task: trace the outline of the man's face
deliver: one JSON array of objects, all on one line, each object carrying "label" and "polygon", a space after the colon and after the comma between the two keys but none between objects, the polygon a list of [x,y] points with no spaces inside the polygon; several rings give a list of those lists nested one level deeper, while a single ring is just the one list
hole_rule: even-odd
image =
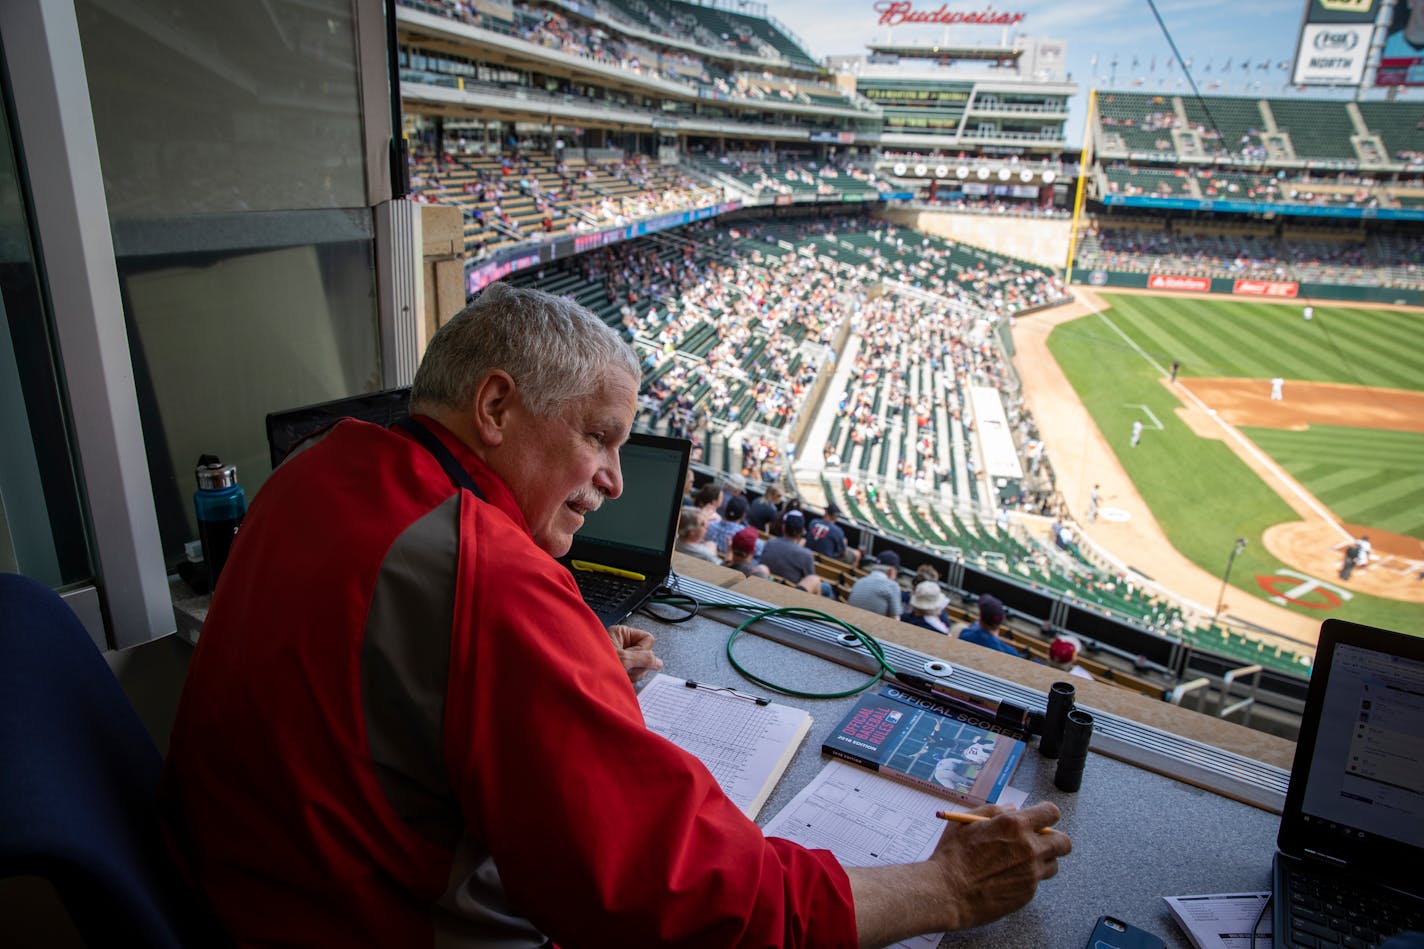
[{"label": "man's face", "polygon": [[591,396],[547,417],[532,415],[520,402],[512,411],[514,417],[508,438],[509,455],[500,473],[508,483],[530,527],[535,543],[542,549],[556,557],[567,553],[587,511],[595,509],[606,499],[618,498],[624,488],[618,451],[628,437],[636,409],[636,387],[631,377],[619,369],[608,369]]}]

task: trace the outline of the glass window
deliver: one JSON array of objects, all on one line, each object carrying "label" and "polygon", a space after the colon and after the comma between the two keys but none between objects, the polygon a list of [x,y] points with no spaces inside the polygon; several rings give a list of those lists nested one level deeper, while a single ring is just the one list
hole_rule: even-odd
[{"label": "glass window", "polygon": [[110,212],[113,221],[220,212],[359,207],[367,203],[353,0],[272,0],[268,2],[174,3],[169,0],[79,0],[76,9]]},{"label": "glass window", "polygon": [[271,472],[264,419],[267,413],[379,389],[382,385],[377,314],[373,218],[366,204],[366,170],[352,0],[271,0],[264,3],[176,4],[161,0],[80,0],[77,9],[146,446],[165,556],[173,563],[196,534],[192,505],[194,463],[206,452],[238,467],[238,479],[251,496]]},{"label": "glass window", "polygon": [[93,574],[86,523],[79,498],[67,411],[60,393],[48,302],[36,265],[26,192],[19,174],[6,97],[0,99],[0,446],[0,572],[19,572],[57,588],[89,580]]}]

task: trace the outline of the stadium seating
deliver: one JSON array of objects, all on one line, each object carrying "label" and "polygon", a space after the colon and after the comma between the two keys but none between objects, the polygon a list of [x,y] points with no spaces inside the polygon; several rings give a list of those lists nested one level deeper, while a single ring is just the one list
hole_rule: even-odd
[{"label": "stadium seating", "polygon": [[1260,135],[1266,124],[1260,108],[1260,100],[1225,96],[1213,96],[1208,98],[1180,97],[1188,127],[1200,134],[1206,154],[1238,155],[1250,158],[1265,158],[1264,149]]},{"label": "stadium seating", "polygon": [[1111,193],[1140,194],[1163,196],[1189,196],[1193,194],[1188,173],[1180,169],[1148,169],[1129,166],[1113,166],[1105,169]]},{"label": "stadium seating", "polygon": [[419,200],[459,207],[465,214],[466,255],[475,260],[505,248],[548,239],[569,233],[623,224],[668,211],[703,207],[721,200],[719,192],[672,169],[644,161],[585,162],[582,158],[566,157],[561,163],[548,153],[522,153],[514,157],[483,157],[446,153],[438,160],[422,150],[412,152],[411,179],[413,192]]},{"label": "stadium seating", "polygon": [[1134,153],[1158,153],[1165,158],[1176,156],[1170,130],[1181,127],[1181,120],[1175,111],[1169,97],[1125,92],[1102,93],[1098,98],[1100,140],[1102,152]]},{"label": "stadium seating", "polygon": [[[993,573],[1052,599],[1182,639],[1196,634],[1179,607],[1134,585],[1089,549],[1058,549],[1029,518],[1005,528],[993,519],[998,497],[977,474],[978,447],[965,412],[970,385],[1000,386],[1013,416],[1012,375],[986,327],[1066,297],[1060,274],[977,247],[912,231],[860,213],[830,214],[829,207],[879,201],[891,189],[873,172],[880,154],[861,165],[826,160],[822,148],[760,141],[753,131],[724,155],[682,148],[677,167],[604,150],[554,159],[547,140],[517,153],[436,155],[433,135],[417,143],[412,169],[420,199],[452,204],[466,212],[467,254],[510,262],[525,245],[730,200],[779,206],[778,216],[685,226],[640,240],[539,264],[508,278],[572,296],[626,334],[644,364],[639,423],[694,438],[700,463],[774,481],[787,477],[792,462],[822,472],[823,487],[861,531]],[[1349,210],[1424,207],[1419,174],[1382,179],[1359,170],[1360,139],[1376,136],[1400,163],[1422,145],[1401,110],[1335,101],[1310,122],[1314,104],[1239,96],[1190,97],[1115,91],[1098,96],[1094,184],[1108,195]],[[618,104],[646,116],[656,138],[665,118],[746,116],[745,122],[824,132],[830,112],[879,113],[828,83],[794,37],[769,18],[678,0],[615,0],[590,8],[517,4],[505,15],[451,0],[406,4],[690,91],[659,100],[649,88],[630,94],[544,74],[516,87],[529,102]],[[1379,286],[1419,285],[1419,239],[1362,227],[1306,230],[1256,219],[1236,228],[1209,212],[1164,229],[1161,217],[1098,222],[1080,243],[1077,266],[1213,275],[1319,278]],[[429,50],[401,61],[413,81],[461,88],[469,71]],[[950,161],[952,149],[904,156]],[[816,398],[827,421],[811,437]],[[1039,97],[1023,111],[1051,110],[1051,97]],[[791,444],[809,454],[792,460]]]},{"label": "stadium seating", "polygon": [[1424,289],[1424,270],[1417,262],[1424,258],[1424,239],[1400,234],[1376,234],[1363,238],[1359,231],[1336,231],[1332,239],[1289,235],[1277,237],[1274,230],[1261,226],[1207,231],[1163,230],[1159,222],[1129,221],[1107,223],[1103,218],[1091,222],[1077,248],[1075,267],[1141,273],[1161,272],[1227,278],[1315,280],[1324,283]]},{"label": "stadium seating", "polygon": [[1416,168],[1424,168],[1424,128],[1421,124],[1417,107],[1411,110],[1406,103],[1362,101],[1356,105],[1368,128],[1380,136],[1384,142],[1391,158],[1411,164]]},{"label": "stadium seating", "polygon": [[1356,130],[1347,111],[1347,103],[1328,101],[1305,101],[1279,98],[1270,100],[1269,104],[1279,130],[1289,134],[1296,156],[1303,158],[1316,158],[1357,160],[1358,155],[1350,140]]}]

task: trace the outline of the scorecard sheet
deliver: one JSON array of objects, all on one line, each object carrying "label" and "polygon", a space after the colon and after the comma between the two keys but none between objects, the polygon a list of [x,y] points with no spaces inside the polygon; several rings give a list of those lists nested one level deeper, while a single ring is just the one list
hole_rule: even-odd
[{"label": "scorecard sheet", "polygon": [[713,687],[660,673],[640,689],[639,700],[647,727],[700,759],[730,799],[754,820],[810,727],[812,718],[803,710],[763,700],[728,689]]},{"label": "scorecard sheet", "polygon": [[[946,824],[935,812],[972,809],[854,765],[832,759],[783,809],[764,825],[764,834],[791,840],[810,848],[831,850],[844,866],[870,866],[921,861],[930,856]],[[930,934],[895,944],[906,949],[931,949],[939,944],[944,934]],[[1027,793],[1011,787],[1001,794],[999,804],[1013,807],[1022,806]]]}]

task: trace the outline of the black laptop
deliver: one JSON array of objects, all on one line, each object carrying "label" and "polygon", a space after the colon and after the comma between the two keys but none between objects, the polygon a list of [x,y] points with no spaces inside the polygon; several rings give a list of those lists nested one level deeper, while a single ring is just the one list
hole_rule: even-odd
[{"label": "black laptop", "polygon": [[1375,946],[1401,931],[1424,930],[1424,728],[1424,639],[1330,618],[1322,626],[1279,832],[1273,875],[1273,931],[1275,946]]},{"label": "black laptop", "polygon": [[624,487],[619,499],[605,501],[597,511],[590,512],[575,536],[569,554],[559,559],[572,571],[587,604],[607,627],[622,622],[669,579],[684,486],[690,459],[691,441],[635,432],[620,450]]}]

